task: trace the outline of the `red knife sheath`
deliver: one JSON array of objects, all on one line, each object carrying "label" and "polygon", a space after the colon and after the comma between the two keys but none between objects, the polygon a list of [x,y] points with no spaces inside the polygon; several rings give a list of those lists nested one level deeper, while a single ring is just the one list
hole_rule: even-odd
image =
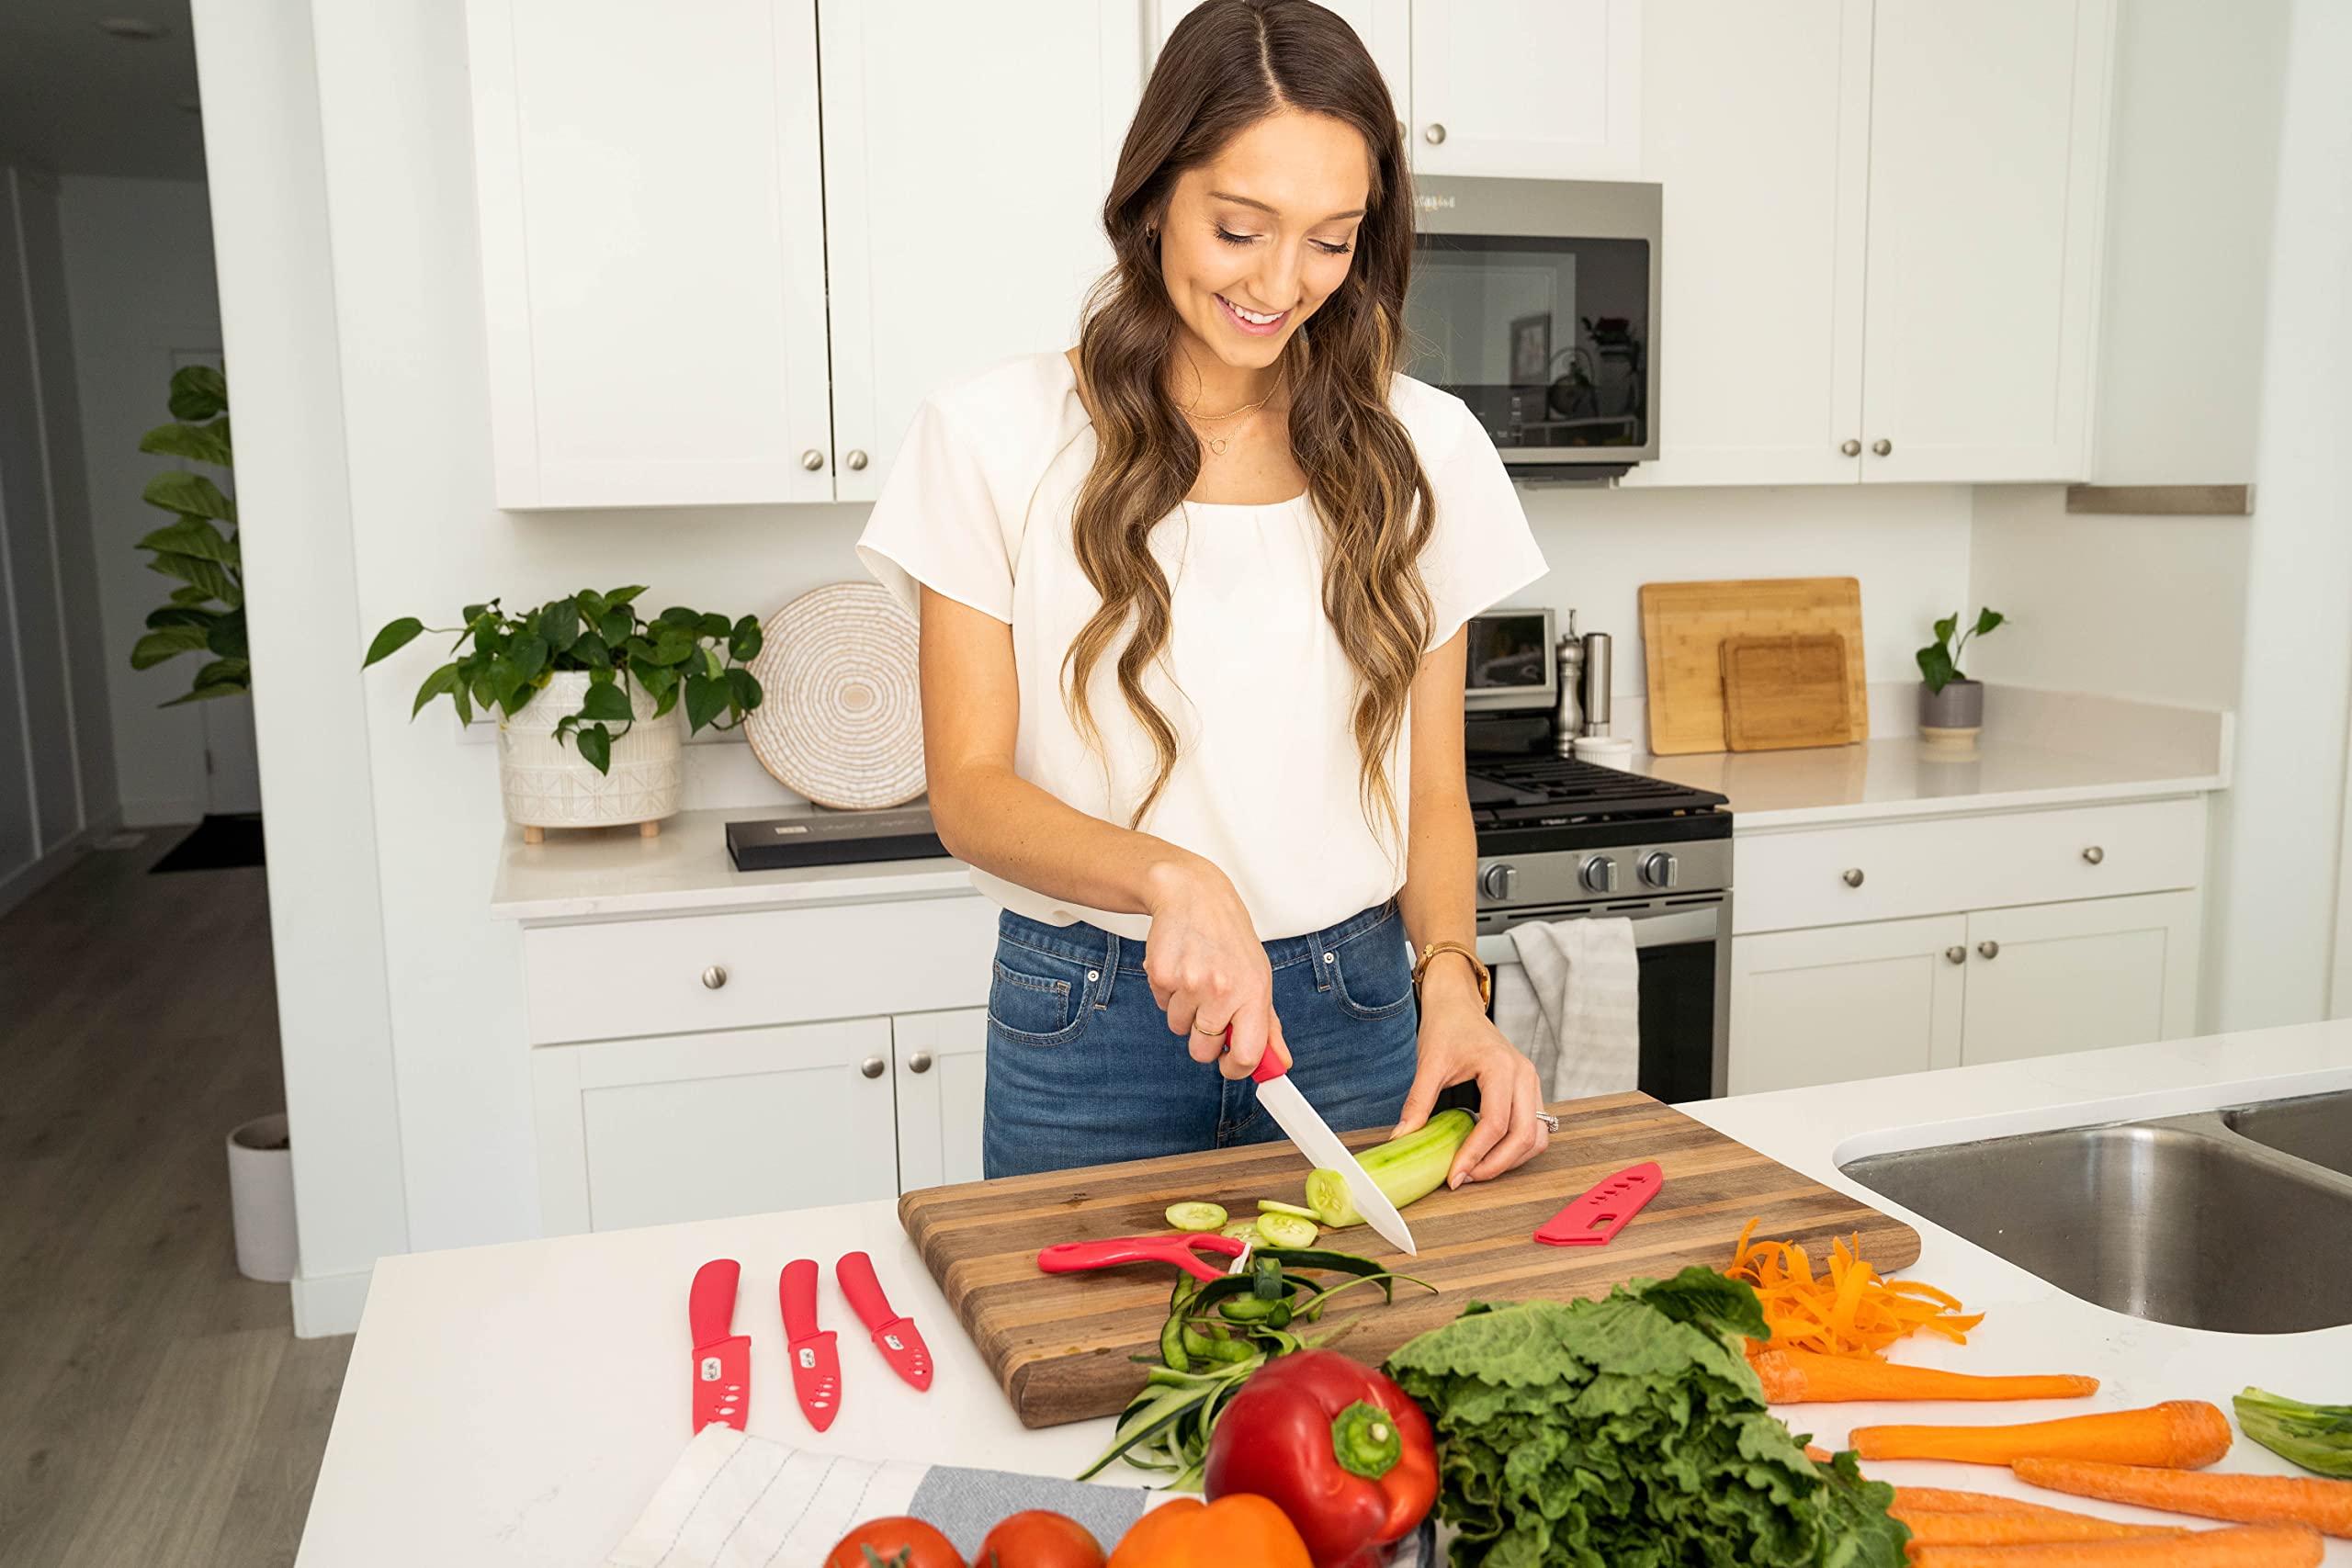
[{"label": "red knife sheath", "polygon": [[927,1390],[933,1381],[933,1364],[927,1344],[911,1320],[895,1313],[881,1287],[868,1255],[860,1250],[843,1255],[837,1262],[837,1279],[846,1298],[868,1331],[872,1341],[900,1377],[918,1391]]},{"label": "red knife sheath", "polygon": [[1605,1246],[1663,1186],[1662,1171],[1656,1162],[1645,1162],[1622,1170],[1607,1178],[1562,1210],[1534,1234],[1535,1241],[1556,1246]]},{"label": "red knife sheath", "polygon": [[750,1341],[748,1337],[729,1335],[740,1280],[740,1264],[731,1258],[708,1261],[695,1275],[689,1296],[689,1324],[694,1345],[692,1417],[695,1432],[715,1422],[745,1430],[750,1381]]},{"label": "red knife sheath", "polygon": [[818,1266],[812,1259],[797,1259],[786,1264],[780,1278],[779,1293],[793,1384],[799,1405],[813,1427],[822,1433],[839,1414],[842,1388],[836,1337],[832,1331],[819,1331],[817,1313]]}]

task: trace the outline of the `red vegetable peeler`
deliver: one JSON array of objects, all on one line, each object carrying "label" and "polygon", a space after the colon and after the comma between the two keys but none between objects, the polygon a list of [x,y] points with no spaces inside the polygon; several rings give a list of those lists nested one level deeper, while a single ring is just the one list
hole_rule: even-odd
[{"label": "red vegetable peeler", "polygon": [[[1037,1265],[1042,1271],[1057,1273],[1080,1271],[1135,1262],[1169,1262],[1202,1280],[1212,1281],[1227,1274],[1239,1272],[1251,1246],[1241,1239],[1213,1233],[1197,1232],[1108,1238],[1097,1241],[1058,1244],[1040,1249]],[[1199,1255],[1203,1249],[1237,1259],[1235,1264],[1221,1270]]]}]

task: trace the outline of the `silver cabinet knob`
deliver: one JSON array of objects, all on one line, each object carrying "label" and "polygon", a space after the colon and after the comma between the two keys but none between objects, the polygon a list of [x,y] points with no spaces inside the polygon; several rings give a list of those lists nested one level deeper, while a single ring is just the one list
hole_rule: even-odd
[{"label": "silver cabinet knob", "polygon": [[1842,455],[1849,457],[1858,457],[1862,449],[1860,441],[1857,438],[1849,438],[1841,444],[1838,449]]},{"label": "silver cabinet knob", "polygon": [[844,460],[846,468],[854,471],[865,469],[869,460],[866,453],[861,449],[853,449],[846,454]]},{"label": "silver cabinet knob", "polygon": [[1947,948],[1944,953],[1945,960],[1953,964],[1960,964],[1965,962],[1966,951],[1964,945],[1955,944]]},{"label": "silver cabinet knob", "polygon": [[1891,441],[1883,437],[1872,442],[1871,448],[1873,454],[1882,457],[1889,456],[1893,448]]},{"label": "silver cabinet knob", "polygon": [[1642,880],[1650,886],[1661,889],[1673,888],[1679,883],[1679,861],[1675,855],[1667,852],[1656,852],[1644,858],[1640,863],[1639,870]]},{"label": "silver cabinet knob", "polygon": [[1865,872],[1860,868],[1848,868],[1842,874],[1842,879],[1846,886],[1852,888],[1858,888],[1863,885],[1865,880]]},{"label": "silver cabinet knob", "polygon": [[825,465],[825,456],[821,450],[814,448],[805,449],[799,460],[804,469],[813,472],[821,469]]},{"label": "silver cabinet knob", "polygon": [[1977,952],[1983,957],[1988,960],[1996,958],[2000,951],[2000,945],[1996,941],[1987,940],[1977,943]]},{"label": "silver cabinet knob", "polygon": [[1518,879],[1518,869],[1512,864],[1498,863],[1487,867],[1479,874],[1478,884],[1480,892],[1488,898],[1504,899],[1510,897],[1515,891]]},{"label": "silver cabinet knob", "polygon": [[702,984],[708,989],[716,990],[724,987],[728,979],[728,974],[722,965],[713,964],[705,969],[701,975]]},{"label": "silver cabinet knob", "polygon": [[1432,122],[1425,128],[1424,134],[1426,141],[1432,145],[1437,145],[1444,142],[1447,134],[1445,127],[1441,123]]},{"label": "silver cabinet knob", "polygon": [[2082,850],[2082,859],[2089,864],[2096,865],[2102,863],[2104,857],[2103,847],[2093,845]]},{"label": "silver cabinet knob", "polygon": [[859,1067],[862,1076],[869,1079],[877,1078],[886,1071],[887,1065],[883,1057],[876,1055],[864,1059]]},{"label": "silver cabinet knob", "polygon": [[933,1054],[927,1051],[918,1051],[911,1055],[909,1062],[910,1071],[918,1075],[928,1073],[933,1066],[935,1058]]},{"label": "silver cabinet knob", "polygon": [[1599,893],[1612,893],[1618,889],[1618,872],[1616,861],[1610,856],[1594,856],[1587,861],[1579,871],[1580,884],[1589,891]]}]

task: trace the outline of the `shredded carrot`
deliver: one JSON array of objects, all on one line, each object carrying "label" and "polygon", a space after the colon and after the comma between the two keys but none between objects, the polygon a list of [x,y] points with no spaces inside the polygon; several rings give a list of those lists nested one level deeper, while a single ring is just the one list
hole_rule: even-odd
[{"label": "shredded carrot", "polygon": [[1885,1347],[1923,1328],[1964,1344],[1968,1331],[1981,1324],[1983,1314],[1962,1314],[1959,1300],[1931,1286],[1907,1280],[1887,1281],[1860,1254],[1858,1234],[1849,1240],[1833,1240],[1826,1272],[1816,1279],[1804,1247],[1793,1242],[1753,1241],[1758,1221],[1751,1219],[1742,1232],[1727,1275],[1755,1286],[1771,1333],[1771,1347],[1874,1360],[1883,1359]]}]

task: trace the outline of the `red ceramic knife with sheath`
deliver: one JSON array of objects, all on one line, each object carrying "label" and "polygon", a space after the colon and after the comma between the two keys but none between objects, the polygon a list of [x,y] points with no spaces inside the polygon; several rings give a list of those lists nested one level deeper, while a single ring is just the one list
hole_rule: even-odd
[{"label": "red ceramic knife with sheath", "polygon": [[832,1331],[819,1331],[817,1315],[818,1264],[806,1258],[789,1262],[781,1273],[779,1295],[792,1379],[797,1399],[813,1428],[822,1433],[839,1413],[842,1387],[836,1337]]},{"label": "red ceramic knife with sheath", "polygon": [[913,1322],[894,1312],[878,1280],[869,1256],[861,1250],[843,1255],[837,1262],[837,1279],[846,1299],[869,1332],[872,1342],[896,1372],[915,1390],[925,1391],[932,1383],[933,1368],[928,1347]]},{"label": "red ceramic knife with sheath", "polygon": [[694,1344],[693,1429],[697,1432],[714,1423],[745,1430],[750,1382],[750,1339],[729,1333],[740,1283],[740,1264],[734,1259],[717,1259],[706,1263],[696,1271],[689,1293],[689,1325]]}]

